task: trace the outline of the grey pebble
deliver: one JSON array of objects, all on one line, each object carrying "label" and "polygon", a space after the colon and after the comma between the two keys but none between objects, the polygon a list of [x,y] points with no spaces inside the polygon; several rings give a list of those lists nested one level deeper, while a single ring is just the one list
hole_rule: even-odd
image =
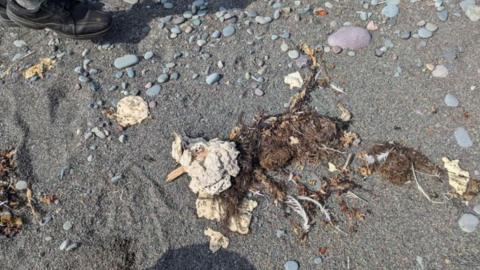
[{"label": "grey pebble", "polygon": [[313,261],[314,264],[318,265],[323,263],[323,258],[319,256],[318,256],[314,258]]},{"label": "grey pebble", "polygon": [[450,94],[447,94],[444,99],[445,104],[450,107],[456,107],[460,104],[459,103],[458,99],[454,96]]},{"label": "grey pebble", "polygon": [[127,76],[130,78],[134,78],[135,76],[135,70],[134,72],[133,68],[127,68]]},{"label": "grey pebble", "polygon": [[160,83],[164,83],[168,81],[169,79],[169,75],[167,74],[162,74],[157,78],[157,82]]},{"label": "grey pebble", "polygon": [[175,72],[170,75],[170,79],[176,81],[180,78],[180,74],[177,72]]},{"label": "grey pebble", "polygon": [[264,93],[261,89],[257,88],[254,90],[254,94],[257,96],[263,96],[264,94]]},{"label": "grey pebble", "polygon": [[150,97],[152,97],[156,96],[160,93],[161,89],[161,86],[159,85],[155,85],[151,87],[146,91],[146,95]]},{"label": "grey pebble", "polygon": [[219,38],[220,38],[221,34],[221,32],[220,31],[216,31],[212,33],[211,37],[216,39]]},{"label": "grey pebble", "polygon": [[294,261],[287,261],[284,265],[284,269],[287,270],[297,270],[299,269],[299,265],[298,262]]},{"label": "grey pebble", "polygon": [[22,180],[18,181],[15,185],[15,189],[19,191],[22,191],[27,189],[28,187],[28,183],[25,181]]},{"label": "grey pebble", "polygon": [[73,225],[70,221],[66,221],[63,225],[63,229],[66,231],[69,231],[73,226]]},{"label": "grey pebble", "polygon": [[59,247],[59,249],[63,251],[63,249],[64,251],[71,242],[69,241],[71,240],[66,239],[68,240],[63,241]]},{"label": "grey pebble", "polygon": [[447,10],[443,10],[439,12],[437,12],[437,17],[438,17],[440,21],[444,22],[448,20],[448,15],[449,15]]},{"label": "grey pebble", "polygon": [[419,37],[424,39],[429,38],[432,36],[432,32],[427,29],[428,28],[423,27],[418,30],[418,35]]},{"label": "grey pebble", "polygon": [[124,134],[120,135],[118,139],[120,141],[118,142],[125,143],[127,139],[127,136]]},{"label": "grey pebble", "polygon": [[298,51],[296,50],[291,50],[288,52],[288,56],[292,59],[297,59],[300,55]]},{"label": "grey pebble", "polygon": [[462,127],[460,127],[455,130],[454,135],[458,145],[464,148],[472,147],[473,143],[466,129]]},{"label": "grey pebble", "polygon": [[233,35],[234,33],[235,35],[235,29],[232,25],[228,25],[230,26],[225,27],[222,32],[223,36],[225,37],[229,37]]},{"label": "grey pebble", "polygon": [[399,9],[397,5],[392,4],[388,4],[382,9],[381,14],[389,18],[392,18],[397,16],[399,12]]},{"label": "grey pebble", "polygon": [[114,65],[117,69],[121,69],[129,67],[135,65],[139,63],[139,60],[137,56],[135,55],[124,55],[124,56],[117,58],[114,61]]},{"label": "grey pebble", "polygon": [[69,245],[65,248],[65,251],[71,251],[77,248],[79,245],[79,244],[75,242]]},{"label": "grey pebble", "polygon": [[473,207],[473,211],[477,214],[480,215],[480,204],[478,204]]},{"label": "grey pebble", "polygon": [[209,75],[206,78],[206,83],[210,85],[211,85],[219,81],[222,77],[223,76],[218,73],[213,73]]},{"label": "grey pebble", "polygon": [[83,76],[79,76],[78,80],[82,83],[86,83],[90,81],[90,78],[87,77],[82,75]]},{"label": "grey pebble", "polygon": [[115,184],[123,178],[123,177],[120,173],[120,175],[113,176],[111,179],[111,183]]},{"label": "grey pebble", "polygon": [[154,55],[152,51],[149,51],[144,54],[144,59],[147,60],[151,59]]},{"label": "grey pebble", "polygon": [[272,22],[272,18],[271,17],[257,16],[256,18],[255,16],[255,21],[259,24],[263,25]]},{"label": "grey pebble", "polygon": [[121,71],[117,71],[119,72],[115,72],[114,77],[115,75],[115,78],[119,79],[123,77],[124,73]]},{"label": "grey pebble", "polygon": [[459,227],[460,227],[462,231],[469,233],[474,232],[476,229],[479,223],[479,219],[475,216],[471,214],[465,214],[461,216],[461,217],[458,221]]},{"label": "grey pebble", "polygon": [[409,31],[404,31],[400,32],[400,37],[401,39],[408,40],[411,36],[411,32]]},{"label": "grey pebble", "polygon": [[21,40],[15,40],[13,43],[15,47],[20,48],[28,45],[27,44],[25,41]]}]

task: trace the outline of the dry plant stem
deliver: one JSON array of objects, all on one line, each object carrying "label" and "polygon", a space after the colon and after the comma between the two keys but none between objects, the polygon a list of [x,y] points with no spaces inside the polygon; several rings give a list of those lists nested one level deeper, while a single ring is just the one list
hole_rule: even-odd
[{"label": "dry plant stem", "polygon": [[329,224],[330,224],[338,231],[346,235],[348,235],[347,233],[342,230],[336,225],[333,224],[331,217],[327,209],[319,202],[309,197],[303,196],[298,196],[297,198],[300,200],[304,200],[312,203],[318,207],[325,216]]},{"label": "dry plant stem", "polygon": [[347,194],[347,196],[355,198],[360,200],[361,201],[362,201],[367,204],[368,204],[368,201],[362,198],[351,191],[348,191]]},{"label": "dry plant stem", "polygon": [[38,214],[33,204],[33,196],[32,191],[29,187],[27,190],[27,204],[31,210],[32,214],[37,222],[38,223],[40,219]]},{"label": "dry plant stem", "polygon": [[412,163],[411,168],[413,177],[416,183],[417,187],[421,194],[423,194],[427,199],[429,201],[434,204],[443,204],[446,202],[439,201],[435,201],[430,198],[430,197],[421,186],[418,181],[415,170],[414,166]]},{"label": "dry plant stem", "polygon": [[353,154],[351,153],[350,152],[342,169],[344,172],[351,163],[353,159]]},{"label": "dry plant stem", "polygon": [[184,167],[181,166],[177,168],[169,173],[167,177],[166,182],[171,182],[173,181],[185,173],[186,173],[186,171]]}]

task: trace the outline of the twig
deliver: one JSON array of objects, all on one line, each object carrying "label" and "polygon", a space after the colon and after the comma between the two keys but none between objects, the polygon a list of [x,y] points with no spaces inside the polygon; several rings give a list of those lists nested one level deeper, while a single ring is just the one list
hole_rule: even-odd
[{"label": "twig", "polygon": [[417,185],[418,190],[427,198],[427,200],[434,204],[443,204],[446,202],[436,201],[432,200],[430,197],[420,185],[417,178],[415,171],[414,165],[412,163],[411,168],[413,176],[414,179]]},{"label": "twig", "polygon": [[26,192],[27,198],[27,204],[31,210],[32,214],[37,222],[39,222],[40,218],[38,213],[35,208],[33,204],[33,194],[31,188],[27,188],[27,194]]},{"label": "twig", "polygon": [[419,171],[415,171],[418,173],[428,176],[438,178],[442,177],[438,174],[430,174],[425,172]]},{"label": "twig", "polygon": [[302,217],[303,221],[302,227],[304,231],[304,232],[308,232],[310,228],[309,219],[307,214],[305,210],[298,200],[293,197],[289,195],[288,195],[286,200],[285,201],[285,202],[287,205],[288,206],[299,215]]},{"label": "twig", "polygon": [[342,169],[342,171],[345,171],[352,161],[353,159],[353,155],[354,154],[350,153],[349,154],[344,165]]},{"label": "twig", "polygon": [[355,198],[360,200],[363,201],[363,202],[368,204],[368,201],[362,198],[351,191],[348,191],[346,194],[347,196]]},{"label": "twig", "polygon": [[339,87],[332,83],[329,84],[329,85],[332,90],[339,92],[343,94],[347,94],[343,89]]},{"label": "twig", "polygon": [[348,234],[339,228],[338,225],[333,224],[333,222],[329,213],[327,209],[319,202],[309,197],[303,196],[298,196],[297,198],[300,200],[304,200],[312,203],[318,207],[325,216],[329,224],[330,224],[338,231],[344,234],[344,235],[348,235]]},{"label": "twig", "polygon": [[339,150],[332,148],[325,146],[327,145],[322,144],[322,147],[324,147],[319,149],[321,149],[329,151],[336,152],[341,154],[345,154],[346,153]]}]

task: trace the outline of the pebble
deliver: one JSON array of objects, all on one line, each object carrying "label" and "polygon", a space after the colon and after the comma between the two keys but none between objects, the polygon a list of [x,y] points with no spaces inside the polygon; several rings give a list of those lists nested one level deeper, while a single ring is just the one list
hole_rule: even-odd
[{"label": "pebble", "polygon": [[456,107],[460,104],[459,103],[458,99],[454,96],[450,94],[447,94],[444,99],[445,104],[450,107]]},{"label": "pebble", "polygon": [[272,22],[272,18],[271,17],[257,16],[256,15],[255,20],[257,23],[262,25],[267,24],[271,22]]},{"label": "pebble", "polygon": [[411,32],[409,31],[404,31],[400,32],[400,38],[406,40],[410,39],[411,35]]},{"label": "pebble", "polygon": [[173,3],[165,2],[167,3],[163,3],[163,7],[166,9],[172,9],[174,7]]},{"label": "pebble", "polygon": [[223,36],[225,37],[229,37],[233,35],[234,33],[235,35],[235,29],[232,25],[228,25],[230,26],[225,27],[222,32]]},{"label": "pebble", "polygon": [[125,143],[127,138],[127,136],[125,134],[121,134],[123,135],[120,135],[118,139],[120,143]]},{"label": "pebble", "polygon": [[354,50],[364,48],[368,46],[371,40],[371,36],[369,32],[365,28],[352,26],[346,26],[341,28],[329,36],[327,41],[330,46],[337,46],[343,49],[350,49]]},{"label": "pebble", "polygon": [[134,78],[135,76],[135,70],[134,72],[133,68],[127,68],[127,76],[130,78]]},{"label": "pebble", "polygon": [[124,55],[124,56],[117,58],[114,61],[114,65],[117,69],[121,69],[133,66],[139,63],[139,58],[135,55]]},{"label": "pebble", "polygon": [[154,55],[155,54],[151,51],[149,51],[144,54],[144,59],[147,60],[151,59]]},{"label": "pebble", "polygon": [[161,74],[157,79],[157,82],[160,83],[164,83],[168,81],[169,79],[169,75],[164,73],[165,74]]},{"label": "pebble", "polygon": [[27,44],[25,41],[21,40],[15,40],[13,43],[15,47],[20,48],[28,45]]},{"label": "pebble", "polygon": [[73,226],[73,225],[70,221],[66,221],[63,225],[63,229],[66,231],[69,231]]},{"label": "pebble", "polygon": [[424,27],[423,27],[418,30],[418,36],[421,38],[426,39],[431,37],[432,36],[432,32],[426,28]]},{"label": "pebble", "polygon": [[25,181],[22,180],[18,181],[15,185],[15,189],[18,191],[22,191],[27,189],[28,187],[28,183]]},{"label": "pebble", "polygon": [[257,88],[254,90],[254,94],[257,96],[263,96],[264,94],[264,92],[260,89]]},{"label": "pebble", "polygon": [[221,34],[221,32],[220,31],[216,31],[212,33],[211,37],[216,39],[219,38],[220,38]]},{"label": "pebble", "polygon": [[431,32],[435,32],[438,28],[438,26],[434,24],[429,22],[429,24],[428,22],[425,26],[425,28]]},{"label": "pebble", "polygon": [[174,72],[170,75],[170,79],[175,81],[179,79],[180,78],[180,74],[178,72]]},{"label": "pebble", "polygon": [[286,232],[283,230],[276,230],[276,236],[277,238],[281,238],[286,235]]},{"label": "pebble", "polygon": [[151,87],[146,91],[146,95],[150,97],[152,97],[156,96],[160,93],[161,89],[161,86],[159,85],[155,85]]},{"label": "pebble", "polygon": [[438,78],[444,78],[448,76],[448,69],[443,65],[437,65],[432,72],[432,76]]},{"label": "pebble", "polygon": [[69,245],[65,248],[65,251],[71,251],[77,248],[79,245],[79,244],[75,242]]},{"label": "pebble", "polygon": [[466,129],[462,127],[460,127],[455,130],[454,134],[455,140],[456,138],[457,143],[460,147],[467,148],[472,146],[473,144],[473,143]]},{"label": "pebble", "polygon": [[461,216],[461,217],[458,221],[458,223],[462,231],[469,233],[474,232],[476,229],[479,223],[479,219],[475,216],[471,214],[465,214]]},{"label": "pebble", "polygon": [[63,251],[64,250],[68,247],[66,246],[69,246],[71,242],[69,241],[71,240],[66,239],[68,240],[63,241],[59,247],[59,249]]},{"label": "pebble", "polygon": [[298,51],[296,50],[292,50],[288,51],[288,56],[292,59],[297,59],[300,55]]},{"label": "pebble", "polygon": [[106,138],[105,133],[101,131],[98,127],[93,127],[95,128],[91,128],[93,129],[91,130],[94,135],[95,133],[95,136],[101,139],[105,139]]},{"label": "pebble", "polygon": [[222,77],[223,76],[218,73],[213,73],[209,75],[206,78],[206,83],[210,85],[211,85],[219,81]]},{"label": "pebble", "polygon": [[287,44],[284,42],[283,41],[280,47],[281,51],[286,52],[290,49],[289,48],[288,44]]},{"label": "pebble", "polygon": [[447,10],[442,10],[444,11],[437,12],[437,17],[438,17],[440,21],[444,22],[447,21],[448,17],[448,15],[449,15]]},{"label": "pebble", "polygon": [[471,21],[476,22],[480,20],[480,6],[469,6],[465,12],[465,14]]},{"label": "pebble", "polygon": [[323,263],[323,258],[319,256],[318,256],[314,258],[313,261],[314,264],[318,265]]},{"label": "pebble", "polygon": [[480,204],[478,204],[474,206],[473,209],[473,210],[475,213],[480,215]]},{"label": "pebble", "polygon": [[287,270],[297,270],[299,269],[299,265],[298,262],[294,261],[287,261],[284,265],[284,269]]},{"label": "pebble", "polygon": [[120,173],[120,175],[113,176],[111,179],[111,183],[115,184],[123,178],[123,177]]},{"label": "pebble", "polygon": [[399,12],[399,9],[397,5],[393,4],[388,4],[382,9],[381,14],[389,18],[392,18],[397,16]]}]

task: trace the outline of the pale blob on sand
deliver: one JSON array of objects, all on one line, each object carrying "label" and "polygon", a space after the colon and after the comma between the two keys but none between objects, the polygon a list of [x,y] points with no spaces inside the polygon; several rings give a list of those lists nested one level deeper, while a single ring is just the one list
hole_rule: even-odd
[{"label": "pale blob on sand", "polygon": [[371,40],[371,36],[369,32],[365,29],[361,27],[349,26],[347,27],[342,27],[328,37],[328,44],[333,47],[333,46],[337,46],[343,49],[350,49],[355,50],[364,48],[369,45]]}]

